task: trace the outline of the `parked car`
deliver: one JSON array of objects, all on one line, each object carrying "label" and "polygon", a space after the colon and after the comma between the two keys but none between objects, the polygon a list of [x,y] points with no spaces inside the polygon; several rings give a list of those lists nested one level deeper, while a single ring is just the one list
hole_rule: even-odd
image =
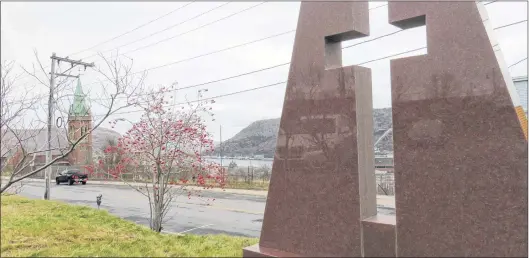
[{"label": "parked car", "polygon": [[68,169],[58,173],[56,177],[56,184],[59,185],[60,183],[64,183],[66,182],[70,185],[72,185],[77,182],[77,183],[81,182],[84,186],[86,184],[88,179],[88,175],[84,173],[77,169]]}]

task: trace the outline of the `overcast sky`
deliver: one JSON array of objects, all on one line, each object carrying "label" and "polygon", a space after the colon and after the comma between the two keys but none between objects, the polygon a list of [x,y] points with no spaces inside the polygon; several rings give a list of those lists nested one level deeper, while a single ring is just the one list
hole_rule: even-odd
[{"label": "overcast sky", "polygon": [[[35,61],[33,49],[37,50],[44,65],[49,66],[51,52],[63,57],[103,42],[187,4],[183,2],[111,2],[62,2],[49,3],[27,2],[1,2],[1,50],[2,60],[12,60],[25,67],[30,67]],[[141,41],[119,48],[121,54],[175,35],[173,39],[128,54],[134,61],[134,71],[158,66],[295,29],[299,10],[299,2],[269,2],[205,27],[181,36],[177,35],[260,3],[258,2],[235,3],[213,2],[195,2],[167,16],[129,34],[70,57],[97,64],[102,61],[97,57],[85,58],[101,51],[107,51],[144,37],[218,6],[223,6],[199,17]],[[238,48],[153,70],[148,73],[147,85],[166,85],[176,81],[180,87],[219,79],[291,61],[294,32]],[[286,84],[281,84],[273,87],[216,99],[214,107],[216,121],[209,121],[208,125],[215,139],[219,141],[219,126],[222,125],[222,139],[228,139],[255,120],[280,117]],[[344,50],[344,65],[350,65],[425,46],[425,27],[403,32],[386,38]],[[178,91],[176,102],[195,98],[197,89],[207,88],[206,98],[280,82],[287,80],[288,65],[269,70],[188,90]],[[495,31],[508,66],[527,56],[527,22]],[[373,79],[373,99],[375,108],[391,106],[389,70],[389,59],[363,65],[372,69]],[[486,6],[493,27],[499,26],[527,19],[527,2],[496,2]],[[371,37],[358,39],[355,43],[398,30],[387,22],[387,5],[370,11]],[[83,87],[95,99],[101,92],[101,86],[93,83],[102,77],[90,69],[85,72],[81,70]],[[510,69],[512,76],[527,75],[527,62],[525,61]],[[35,85],[35,79],[27,76],[20,80],[21,85]],[[140,113],[131,113],[118,116],[137,121]],[[130,127],[123,123],[115,129],[122,134]],[[45,94],[46,88],[39,85],[33,94]],[[386,2],[369,2],[371,8],[382,6]],[[96,116],[104,111],[95,105],[92,110]],[[403,56],[426,54],[423,49]],[[44,97],[41,105],[47,104]],[[345,46],[354,42],[344,42]]]}]

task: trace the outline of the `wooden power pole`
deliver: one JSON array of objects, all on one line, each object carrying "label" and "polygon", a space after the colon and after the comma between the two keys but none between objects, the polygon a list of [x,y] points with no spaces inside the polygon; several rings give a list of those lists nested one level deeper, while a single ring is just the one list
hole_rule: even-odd
[{"label": "wooden power pole", "polygon": [[[66,58],[59,57],[54,53],[52,53],[51,60],[50,83],[48,106],[47,129],[47,143],[46,160],[46,164],[49,164],[52,160],[52,156],[51,137],[52,129],[53,113],[55,82],[55,77],[58,76],[73,77],[78,78],[79,76],[70,75],[62,73],[56,73],[55,68],[56,62],[66,62],[71,64],[71,68],[69,70],[78,65],[81,65],[85,67],[92,67],[95,65],[92,63],[87,63],[80,61],[73,60]],[[51,166],[47,166],[45,173],[45,186],[44,199],[49,201],[51,193],[50,189],[52,169]]]}]

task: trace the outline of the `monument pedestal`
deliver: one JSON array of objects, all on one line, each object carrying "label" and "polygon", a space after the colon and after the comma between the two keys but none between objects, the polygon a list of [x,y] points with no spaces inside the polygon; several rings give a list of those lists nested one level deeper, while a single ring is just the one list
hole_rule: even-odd
[{"label": "monument pedestal", "polygon": [[300,255],[291,253],[273,249],[259,246],[259,244],[255,244],[255,245],[250,246],[243,249],[243,257],[303,257]]},{"label": "monument pedestal", "polygon": [[363,238],[363,253],[364,257],[397,257],[396,242],[396,216],[391,216],[378,214],[376,215],[361,221]]}]

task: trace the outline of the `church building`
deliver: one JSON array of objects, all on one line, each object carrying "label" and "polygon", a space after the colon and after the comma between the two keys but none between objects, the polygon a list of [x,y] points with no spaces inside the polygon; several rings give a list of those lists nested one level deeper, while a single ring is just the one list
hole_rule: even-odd
[{"label": "church building", "polygon": [[[79,79],[75,91],[73,104],[70,106],[68,118],[68,136],[72,142],[77,140],[92,129],[92,116],[89,107],[86,102],[86,95],[83,93],[80,80]],[[69,165],[81,165],[90,164],[92,161],[92,134],[90,134],[84,138],[68,156]]]},{"label": "church building", "polygon": [[[73,142],[92,129],[92,115],[89,107],[87,103],[87,97],[83,92],[80,79],[78,79],[74,94],[73,104],[70,106],[67,121],[67,129],[65,125],[59,128],[60,124],[54,124],[52,127],[51,141],[52,155],[52,159],[59,157],[71,146],[66,136]],[[37,152],[34,160],[31,166],[37,167],[46,164],[46,158],[47,140],[47,127],[36,129],[14,129],[16,135],[23,139],[22,144],[26,152]],[[90,134],[84,138],[68,156],[59,160],[53,165],[72,166],[82,166],[92,163],[93,144],[93,134]],[[2,166],[7,165],[14,166],[19,162],[22,157],[22,150],[19,146],[15,136],[12,132],[8,131],[2,137],[1,145],[2,151]],[[62,119],[58,118],[55,120],[59,121]]]}]

